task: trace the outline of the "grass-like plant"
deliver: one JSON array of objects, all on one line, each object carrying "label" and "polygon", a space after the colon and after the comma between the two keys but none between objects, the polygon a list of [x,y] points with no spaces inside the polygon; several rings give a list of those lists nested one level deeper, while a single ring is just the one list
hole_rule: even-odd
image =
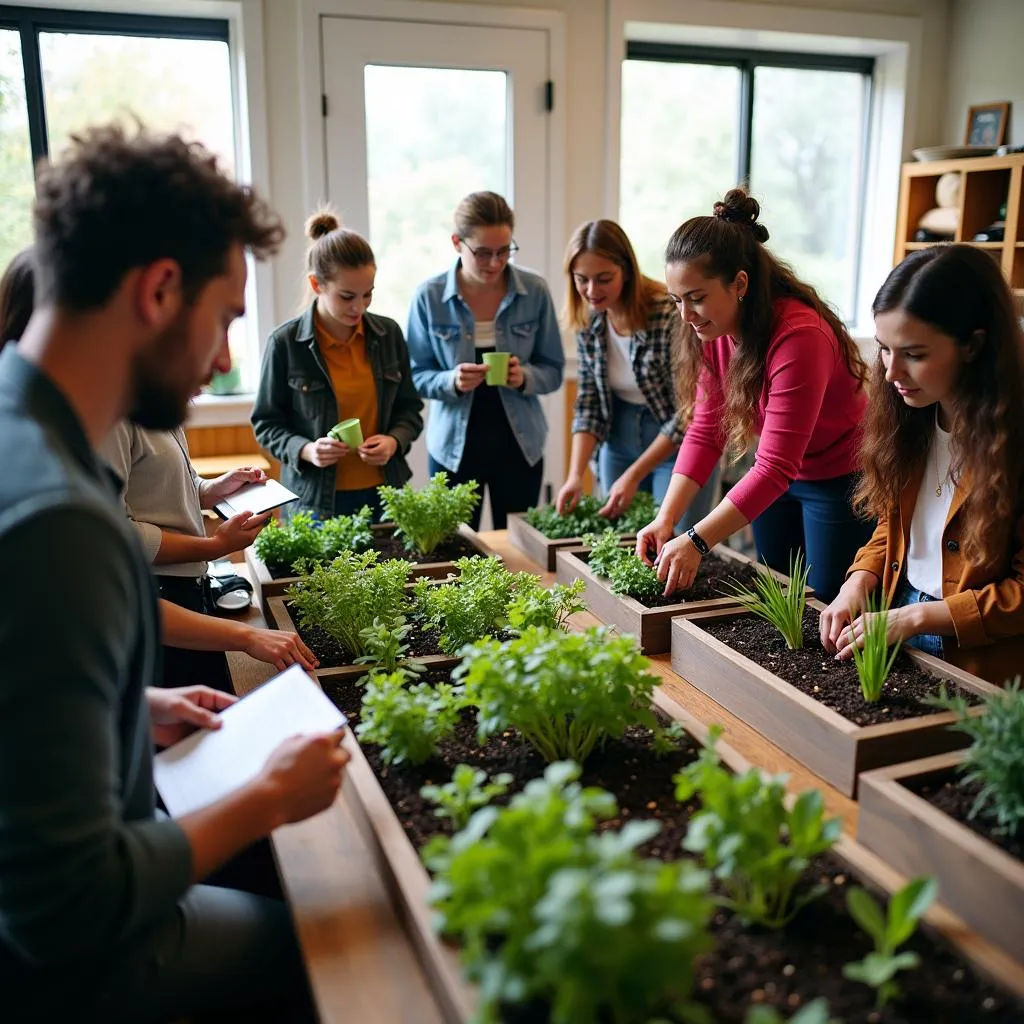
[{"label": "grass-like plant", "polygon": [[354,660],[354,664],[363,665],[388,673],[394,672],[401,668],[411,674],[422,674],[425,670],[423,663],[407,657],[410,646],[407,640],[412,628],[403,615],[399,615],[388,621],[375,617],[373,624],[361,630],[359,635],[366,653]]},{"label": "grass-like plant", "polygon": [[657,570],[641,561],[632,549],[621,545],[621,538],[612,530],[606,530],[597,535],[589,534],[582,539],[590,548],[588,563],[595,573],[608,579],[611,591],[616,594],[626,595],[641,600],[653,600],[664,593],[665,583],[658,579]]},{"label": "grass-like plant", "polygon": [[377,621],[389,622],[408,611],[410,602],[405,587],[412,567],[403,560],[392,560],[379,564],[377,552],[369,551],[358,554],[346,553],[329,563],[300,567],[300,579],[285,592],[303,628],[320,627],[356,658],[368,653],[363,632]]},{"label": "grass-like plant", "polygon": [[567,630],[570,616],[587,610],[582,598],[586,581],[578,579],[569,584],[556,584],[548,589],[536,581],[536,585],[518,590],[507,608],[509,630],[521,633],[531,627],[545,629]]},{"label": "grass-like plant", "polygon": [[692,1001],[695,957],[710,947],[708,927],[712,906],[707,894],[708,875],[683,858],[669,864],[643,857],[636,851],[659,831],[658,822],[632,821],[620,831],[596,832],[597,823],[617,815],[616,798],[601,790],[581,787],[578,765],[562,762],[548,766],[543,778],[534,779],[503,808],[488,806],[476,812],[462,833],[430,841],[423,854],[435,877],[430,896],[441,932],[458,940],[466,975],[479,985],[479,1021],[498,1022],[502,1006],[546,1002],[551,1024],[639,1024],[661,1018],[692,1022],[708,1021],[708,1015]]},{"label": "grass-like plant", "polygon": [[790,558],[788,583],[783,583],[765,567],[759,570],[751,589],[735,581],[727,581],[725,593],[734,598],[749,612],[768,621],[779,630],[790,650],[803,648],[803,620],[806,604],[806,586],[810,567],[804,565],[803,553],[799,551]]},{"label": "grass-like plant", "polygon": [[894,979],[898,972],[919,967],[920,957],[912,951],[897,952],[898,948],[912,937],[921,918],[938,895],[938,887],[935,878],[924,877],[913,880],[892,896],[885,912],[866,890],[855,887],[848,890],[846,896],[848,910],[855,921],[874,941],[875,949],[858,962],[846,964],[843,968],[844,977],[868,985],[876,990],[876,1007],[881,1008],[899,995],[899,987]]},{"label": "grass-like plant", "polygon": [[497,797],[506,793],[514,778],[510,773],[501,773],[489,778],[484,771],[467,764],[460,764],[455,767],[451,780],[444,785],[426,785],[421,788],[419,795],[436,806],[435,813],[437,817],[450,819],[455,832],[465,828],[474,811],[489,804]]},{"label": "grass-like plant", "polygon": [[705,866],[722,882],[725,894],[721,902],[736,912],[742,921],[778,929],[788,923],[803,906],[820,895],[828,886],[818,885],[799,891],[813,858],[829,850],[841,835],[841,820],[824,818],[824,802],[819,790],[804,791],[787,810],[785,776],[766,777],[755,767],[738,776],[723,767],[714,747],[721,730],[713,727],[709,744],[697,759],[675,776],[677,798],[684,802],[697,794],[703,807],[692,819],[682,846],[701,857]]},{"label": "grass-like plant", "polygon": [[478,736],[481,743],[494,734],[514,727],[549,763],[567,758],[582,764],[595,746],[607,739],[621,737],[629,725],[657,726],[650,704],[656,681],[633,636],[616,636],[609,627],[596,627],[579,634],[529,628],[519,638],[505,642],[481,641],[464,649],[464,661],[453,674],[465,683],[468,703],[478,709]]},{"label": "grass-like plant", "polygon": [[481,499],[478,485],[474,480],[449,487],[447,474],[442,471],[435,474],[424,488],[415,491],[409,483],[400,488],[385,486],[378,487],[384,519],[396,523],[396,535],[403,538],[406,549],[424,555],[432,554],[440,544],[454,536],[460,525],[468,520]]},{"label": "grass-like plant", "polygon": [[[818,998],[808,1003],[800,1009],[788,1020],[788,1024],[841,1024],[838,1020],[830,1016],[828,1000],[824,998]],[[745,1024],[787,1024],[786,1020],[776,1008],[763,1005],[754,1005],[749,1010],[745,1019]]]},{"label": "grass-like plant", "polygon": [[[854,643],[853,656],[863,697],[868,702],[873,703],[879,701],[885,683],[902,643],[899,639],[890,648],[888,640],[888,605],[884,598],[878,600],[873,593],[868,597],[864,611],[866,616],[862,647]],[[851,622],[856,618],[851,613]]]},{"label": "grass-like plant", "polygon": [[970,819],[980,816],[990,822],[997,833],[1013,836],[1019,835],[1024,824],[1024,693],[1020,677],[1016,677],[1003,691],[982,697],[984,714],[970,715],[971,707],[963,696],[950,697],[943,686],[938,695],[925,699],[929,705],[954,712],[958,718],[951,727],[966,734],[972,742],[965,752],[961,770],[965,781],[981,787],[969,813]]},{"label": "grass-like plant", "polygon": [[432,686],[424,682],[410,684],[411,675],[400,669],[391,673],[373,673],[367,678],[361,712],[361,720],[355,730],[360,739],[380,746],[382,759],[389,764],[422,764],[435,754],[440,743],[454,731],[463,702],[461,688],[444,683]]}]

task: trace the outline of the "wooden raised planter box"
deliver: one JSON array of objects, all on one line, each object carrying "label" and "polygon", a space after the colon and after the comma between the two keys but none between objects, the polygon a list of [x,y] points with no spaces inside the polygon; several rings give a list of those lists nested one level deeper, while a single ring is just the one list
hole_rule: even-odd
[{"label": "wooden raised planter box", "polygon": [[1002,948],[1019,963],[1024,965],[1024,863],[934,806],[908,787],[940,781],[950,777],[962,760],[962,753],[948,753],[866,773],[861,779],[857,841],[908,877],[931,875],[938,879],[940,901],[983,937]]},{"label": "wooden raised planter box", "polygon": [[[706,632],[701,625],[748,614],[742,607],[701,613],[672,622],[671,669],[847,796],[856,796],[858,775],[865,771],[961,748],[969,742],[966,736],[948,729],[957,717],[949,711],[862,727],[806,694]],[[907,656],[939,681],[950,681],[980,696],[998,692],[998,688],[941,660],[908,648]],[[820,611],[825,607],[814,600],[808,603]]]},{"label": "wooden raised planter box", "polygon": [[[556,571],[556,556],[560,550],[583,547],[582,537],[568,538],[549,538],[526,521],[524,513],[513,513],[508,516],[507,525],[509,542],[526,555],[529,559],[549,572]],[[635,534],[620,534],[623,540],[635,540]]]},{"label": "wooden raised planter box", "polygon": [[[607,580],[594,572],[588,564],[589,547],[577,547],[558,551],[556,557],[556,578],[559,583],[569,584],[579,578],[585,582],[584,600],[592,614],[603,622],[614,625],[622,632],[637,635],[643,654],[650,655],[665,653],[671,648],[671,623],[674,618],[724,608],[738,608],[737,600],[727,596],[691,601],[681,600],[673,604],[652,608],[631,597],[613,593]],[[754,564],[748,557],[722,544],[713,549],[714,554],[739,566]],[[786,578],[768,569],[781,579]]]},{"label": "wooden raised planter box", "polygon": [[[260,560],[250,544],[243,552],[262,607],[266,607],[267,598],[283,595],[289,586],[297,582],[299,577],[291,576],[274,579],[265,563]],[[438,561],[436,562],[417,563],[409,562],[412,568],[410,579],[422,578],[443,579],[456,572],[453,561]],[[472,528],[465,524],[460,524],[456,536],[470,543],[481,557],[500,556],[498,552],[489,547]],[[375,535],[390,536],[396,528],[390,524],[375,524],[371,528]]]},{"label": "wooden raised planter box", "polygon": [[[264,616],[269,627],[294,633],[298,635],[299,631],[289,612],[287,605],[287,598],[282,595],[267,598],[264,605]],[[340,681],[365,676],[369,670],[369,666],[352,664],[316,669],[315,676],[323,682],[332,681]],[[424,665],[427,670],[449,668],[460,663],[461,658],[443,654],[418,656],[412,659]]]}]

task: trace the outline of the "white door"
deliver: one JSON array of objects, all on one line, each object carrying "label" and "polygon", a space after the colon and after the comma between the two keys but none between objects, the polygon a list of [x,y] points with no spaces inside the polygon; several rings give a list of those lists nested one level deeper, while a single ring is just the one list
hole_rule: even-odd
[{"label": "white door", "polygon": [[[327,195],[346,225],[369,237],[378,265],[373,310],[405,324],[411,294],[421,281],[446,269],[452,258],[452,214],[459,200],[469,192],[488,188],[506,196],[516,212],[517,263],[538,271],[553,285],[560,269],[549,248],[548,137],[547,89],[551,45],[547,29],[488,27],[334,16],[321,19]],[[542,399],[552,432],[549,452],[561,453],[561,393]],[[426,482],[426,454],[422,437],[410,456],[416,486]],[[546,459],[545,478],[556,481],[562,471],[560,456]]]}]

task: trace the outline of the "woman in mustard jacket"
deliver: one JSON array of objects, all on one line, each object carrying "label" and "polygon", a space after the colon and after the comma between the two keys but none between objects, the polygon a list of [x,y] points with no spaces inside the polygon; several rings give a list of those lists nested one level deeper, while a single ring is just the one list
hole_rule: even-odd
[{"label": "woman in mustard jacket", "polygon": [[845,660],[863,640],[866,598],[879,588],[890,606],[888,637],[943,658],[1000,685],[1024,670],[1024,343],[1009,289],[990,255],[967,245],[949,245],[913,252],[892,271],[873,302],[879,354],[875,364],[863,444],[863,476],[858,493],[861,506],[880,520],[872,539],[859,552],[838,595],[820,618],[822,644]]}]

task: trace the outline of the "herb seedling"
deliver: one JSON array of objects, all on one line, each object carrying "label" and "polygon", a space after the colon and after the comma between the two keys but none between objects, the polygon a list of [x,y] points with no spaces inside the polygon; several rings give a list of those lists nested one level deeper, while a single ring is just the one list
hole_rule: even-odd
[{"label": "herb seedling", "polygon": [[605,505],[605,499],[590,495],[582,495],[571,512],[559,514],[554,506],[535,507],[527,510],[524,517],[526,522],[550,539],[561,539],[582,537],[589,533],[598,533],[611,526],[619,536],[634,534],[653,519],[658,508],[652,493],[640,491],[636,493],[626,512],[614,520],[600,515],[600,509]]},{"label": "herb seedling", "polygon": [[373,536],[370,526],[372,519],[372,511],[368,506],[364,506],[358,511],[350,515],[341,515],[325,520],[320,527],[321,549],[321,558],[332,559],[346,551],[359,552],[369,549],[373,544]]},{"label": "herb seedling", "polygon": [[890,649],[888,642],[888,609],[884,600],[877,600],[873,594],[867,600],[865,611],[866,616],[862,647],[855,644],[853,648],[853,658],[865,701],[873,703],[878,701],[902,642],[898,640]]},{"label": "herb seedling", "polygon": [[372,673],[367,679],[361,711],[361,720],[355,731],[360,739],[381,746],[381,758],[388,764],[422,764],[436,753],[439,744],[453,733],[462,705],[462,690],[444,682],[433,687],[424,682],[409,685],[410,676],[401,669],[392,673]]},{"label": "herb seedling", "polygon": [[595,746],[607,739],[621,737],[629,725],[657,726],[650,705],[656,680],[632,636],[614,636],[610,627],[596,627],[579,634],[529,628],[519,638],[502,643],[484,640],[464,649],[464,662],[453,673],[466,684],[468,703],[478,708],[478,736],[481,742],[496,733],[514,727],[547,762],[568,758],[582,764]]},{"label": "herb seedling", "polygon": [[665,584],[658,579],[657,570],[641,561],[630,548],[621,546],[619,537],[610,529],[597,536],[588,535],[582,539],[591,547],[588,562],[594,572],[608,579],[611,591],[616,594],[627,595],[641,601],[657,598],[664,592]]},{"label": "herb seedling", "polygon": [[731,580],[725,593],[734,598],[749,612],[768,621],[778,629],[791,651],[803,648],[803,619],[806,603],[806,585],[810,566],[804,567],[803,552],[798,552],[790,559],[788,583],[783,583],[765,567],[759,571],[751,589]]},{"label": "herb seedling", "polygon": [[673,720],[668,726],[656,728],[651,744],[652,752],[659,758],[667,757],[678,750],[686,738],[685,730],[679,721]]},{"label": "herb seedling", "polygon": [[396,523],[396,534],[404,539],[406,549],[425,555],[431,554],[442,543],[455,535],[460,524],[466,522],[481,499],[477,482],[471,481],[449,487],[447,474],[443,471],[435,474],[425,487],[415,491],[408,483],[401,488],[382,486],[378,488],[385,520]]},{"label": "herb seedling", "polygon": [[899,995],[899,987],[894,979],[898,971],[917,968],[921,959],[912,951],[896,952],[914,933],[921,918],[937,896],[938,888],[935,878],[925,877],[912,881],[892,896],[886,913],[868,892],[860,888],[851,888],[846,895],[849,912],[855,921],[874,941],[875,949],[862,960],[844,965],[843,977],[869,985],[876,990],[876,1006],[880,1008]]},{"label": "herb seedling", "polygon": [[420,674],[426,670],[421,662],[408,658],[409,645],[406,641],[412,629],[411,624],[407,623],[404,616],[400,615],[388,622],[376,617],[372,625],[360,630],[359,634],[365,654],[355,659],[354,664],[367,666],[388,673],[394,672],[401,668],[409,674]]},{"label": "herb seedling", "polygon": [[586,610],[586,604],[581,600],[585,587],[585,580],[577,579],[568,585],[556,584],[550,588],[545,588],[537,581],[535,586],[527,587],[517,592],[508,607],[508,628],[520,634],[529,627],[549,629],[567,630],[570,616]]},{"label": "herb seedling", "polygon": [[442,933],[459,939],[463,964],[469,979],[480,984],[480,1020],[496,1021],[502,1004],[523,1005],[539,999],[549,1004],[551,1024],[640,1024],[661,1013],[686,1021],[708,1021],[692,1000],[694,957],[709,948],[708,923],[712,907],[707,895],[708,875],[684,859],[668,864],[640,857],[636,849],[659,831],[659,823],[633,821],[620,831],[595,834],[596,822],[614,817],[618,809],[611,793],[579,786],[579,766],[562,761],[548,766],[543,778],[533,780],[502,809],[491,805],[476,812],[463,832],[431,841],[423,855],[436,877],[430,895]]},{"label": "herb seedling", "polygon": [[708,747],[675,777],[677,799],[685,801],[697,794],[703,809],[692,817],[683,845],[686,850],[700,855],[704,863],[723,883],[726,895],[721,902],[735,911],[743,921],[777,929],[788,923],[802,907],[822,893],[825,887],[820,885],[803,892],[797,891],[814,857],[830,849],[841,835],[840,819],[824,819],[824,802],[819,790],[802,792],[790,811],[786,806],[785,776],[766,777],[755,767],[738,776],[723,767],[714,747],[721,730],[712,728]]},{"label": "herb seedling", "polygon": [[465,828],[474,811],[488,804],[506,792],[513,781],[513,776],[507,773],[499,773],[489,779],[486,773],[467,764],[460,764],[455,767],[451,780],[447,784],[422,786],[420,793],[422,797],[436,805],[435,813],[437,817],[450,819],[455,832]]},{"label": "herb seedling", "polygon": [[320,558],[322,550],[321,539],[315,518],[309,512],[296,512],[287,523],[272,519],[256,538],[253,547],[256,554],[266,565],[274,569],[290,569],[302,559],[315,560]]},{"label": "herb seedling", "polygon": [[[808,1003],[796,1012],[793,1017],[789,1019],[788,1024],[840,1024],[840,1022],[830,1016],[828,1001],[824,998],[819,998]],[[745,1020],[745,1024],[786,1024],[785,1020],[776,1008],[760,1005],[755,1005],[750,1008]]]},{"label": "herb seedling", "polygon": [[983,697],[984,714],[970,715],[970,706],[963,697],[949,697],[943,685],[939,695],[926,699],[926,703],[955,713],[958,720],[950,727],[970,736],[971,744],[964,753],[962,767],[965,782],[980,784],[981,788],[968,815],[973,819],[979,815],[993,823],[996,833],[1013,836],[1019,833],[1024,821],[1024,692],[1019,676],[1002,691]]}]

